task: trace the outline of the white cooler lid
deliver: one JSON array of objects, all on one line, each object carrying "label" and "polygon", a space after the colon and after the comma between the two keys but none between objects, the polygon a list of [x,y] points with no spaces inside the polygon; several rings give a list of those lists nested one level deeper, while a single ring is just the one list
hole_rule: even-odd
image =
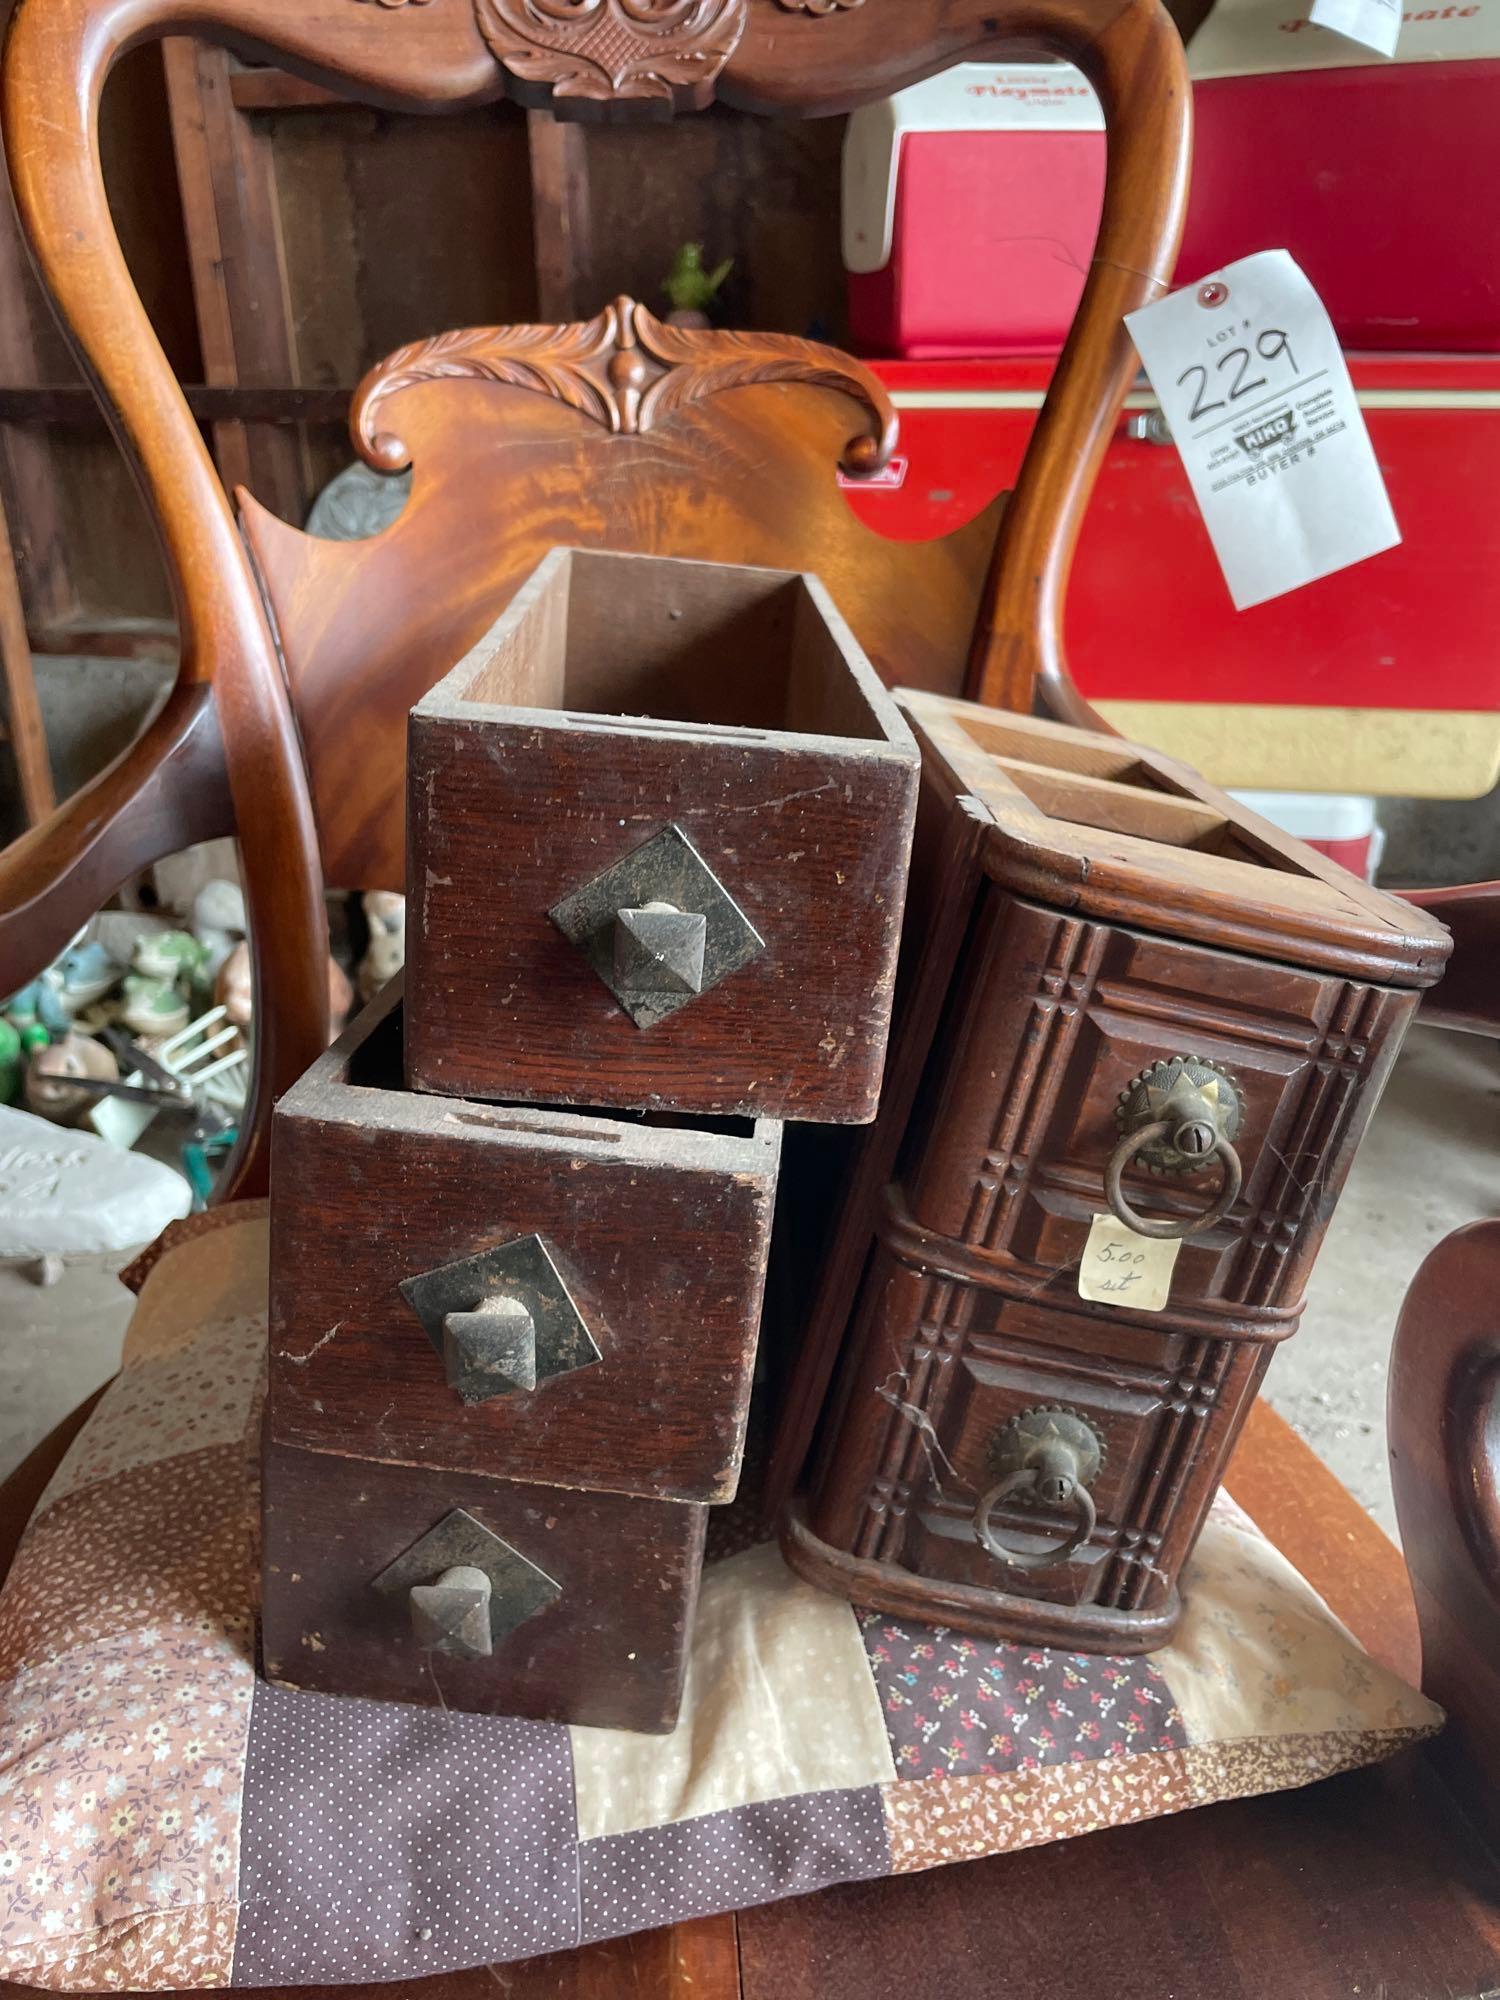
[{"label": "white cooler lid", "polygon": [[1234,788],[1229,795],[1285,831],[1303,840],[1350,840],[1368,837],[1374,833],[1377,824],[1374,798],[1361,795],[1352,795],[1262,791]]},{"label": "white cooler lid", "polygon": [[1500,0],[1441,0],[1426,6],[1406,0],[1396,54],[1389,58],[1338,33],[1313,24],[1300,0],[1218,0],[1187,46],[1188,72],[1195,82],[1221,78],[1332,68],[1389,68],[1411,63],[1492,58],[1500,54]]},{"label": "white cooler lid", "polygon": [[996,64],[959,64],[886,100],[860,108],[849,118],[843,152],[843,258],[848,271],[864,274],[884,268],[891,254],[900,145],[906,133],[928,131],[1103,131],[1103,111],[1091,86],[1079,70],[1064,63]]}]

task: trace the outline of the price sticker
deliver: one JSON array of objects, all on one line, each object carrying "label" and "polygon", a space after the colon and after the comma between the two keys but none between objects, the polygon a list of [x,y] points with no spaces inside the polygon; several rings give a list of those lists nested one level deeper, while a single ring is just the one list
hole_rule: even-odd
[{"label": "price sticker", "polygon": [[1201,509],[1236,608],[1246,609],[1398,545],[1401,538],[1332,323],[1311,284],[1286,250],[1259,252],[1127,316],[1126,320]]},{"label": "price sticker", "polygon": [[1079,1270],[1078,1293],[1083,1300],[1144,1311],[1160,1311],[1167,1304],[1173,1272],[1182,1239],[1157,1239],[1140,1236],[1108,1213],[1094,1216]]},{"label": "price sticker", "polygon": [[1389,58],[1394,56],[1402,24],[1402,0],[1312,0],[1309,17],[1315,25],[1332,30]]}]

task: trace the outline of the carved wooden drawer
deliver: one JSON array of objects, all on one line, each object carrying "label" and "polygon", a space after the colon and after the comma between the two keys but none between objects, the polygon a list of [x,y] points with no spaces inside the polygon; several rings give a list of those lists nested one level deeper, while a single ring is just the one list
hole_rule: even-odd
[{"label": "carved wooden drawer", "polygon": [[[1406,1025],[1448,955],[1447,933],[1416,909],[1367,887],[1169,762],[1114,739],[926,696],[903,695],[925,758],[910,936],[886,1102],[854,1171],[792,1393],[778,1463],[799,1447],[847,1325],[841,1378],[803,1501],[789,1514],[784,1545],[797,1568],[858,1600],[1003,1636],[1131,1650],[1162,1644],[1179,1616],[1177,1582],[1275,1344],[1296,1330],[1307,1274]],[[1163,1307],[1080,1298],[1079,1273],[1095,1221],[1111,1215],[1141,1237],[1176,1240]]]},{"label": "carved wooden drawer", "polygon": [[1416,993],[1176,940],[1025,901],[992,882],[980,896],[974,933],[933,1067],[932,1092],[903,1149],[901,1178],[912,1214],[922,1225],[980,1250],[1061,1274],[1075,1273],[1093,1218],[1110,1207],[1105,1179],[1129,1140],[1121,1121],[1134,1101],[1168,1090],[1185,1056],[1228,1100],[1241,1189],[1222,1219],[1207,1223],[1225,1181],[1212,1153],[1155,1174],[1137,1157],[1121,1173],[1121,1193],[1133,1212],[1183,1233],[1171,1296],[1268,1306],[1299,1297],[1340,1188],[1416,1003]]},{"label": "carved wooden drawer", "polygon": [[815,578],[761,570],[557,549],[543,563],[484,642],[414,708],[410,723],[408,876],[414,901],[408,963],[407,1070],[413,1088],[480,1097],[844,1122],[870,1120],[879,1097],[919,767],[909,730]]},{"label": "carved wooden drawer", "polygon": [[[1180,1614],[1174,1580],[1194,1541],[1276,1340],[1296,1324],[1283,1318],[1245,1323],[1115,1312],[1037,1304],[1024,1282],[966,1284],[949,1273],[959,1259],[935,1252],[897,1205],[881,1238],[855,1318],[842,1410],[808,1507],[793,1523],[790,1558],[816,1581],[828,1583],[827,1549],[856,1600],[1000,1636],[1066,1646],[1101,1644],[1125,1653],[1164,1644]],[[1087,1519],[1072,1493],[1042,1494],[1027,1480],[1003,1494],[996,1491],[1050,1427],[1086,1456]]]}]

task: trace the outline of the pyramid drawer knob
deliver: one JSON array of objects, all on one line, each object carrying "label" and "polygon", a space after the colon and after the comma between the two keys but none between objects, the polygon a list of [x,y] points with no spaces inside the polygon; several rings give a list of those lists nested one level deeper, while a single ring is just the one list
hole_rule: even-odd
[{"label": "pyramid drawer knob", "polygon": [[468,1401],[486,1400],[494,1394],[512,1390],[534,1391],[537,1381],[537,1336],[533,1314],[519,1298],[501,1293],[484,1299],[474,1309],[448,1312],[443,1319],[443,1355],[448,1382]]},{"label": "pyramid drawer knob", "polygon": [[490,1612],[492,1580],[483,1570],[466,1564],[449,1567],[432,1584],[412,1586],[408,1594],[413,1634],[420,1648],[460,1658],[489,1658],[493,1651]]},{"label": "pyramid drawer knob", "polygon": [[666,901],[652,901],[638,908],[621,908],[615,915],[613,960],[615,990],[633,995],[698,994],[703,988],[707,924],[704,914],[681,910]]},{"label": "pyramid drawer knob", "polygon": [[400,1289],[442,1359],[447,1382],[465,1404],[485,1404],[497,1398],[529,1394],[549,1381],[598,1362],[602,1354],[544,1241],[532,1233],[400,1282]]}]

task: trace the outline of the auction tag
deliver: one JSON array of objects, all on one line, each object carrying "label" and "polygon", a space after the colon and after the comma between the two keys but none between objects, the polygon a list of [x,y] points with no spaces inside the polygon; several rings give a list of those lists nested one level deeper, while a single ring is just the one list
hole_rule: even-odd
[{"label": "auction tag", "polygon": [[1085,1300],[1144,1311],[1159,1311],[1167,1304],[1174,1266],[1181,1246],[1181,1238],[1159,1239],[1140,1236],[1110,1214],[1094,1215],[1079,1271],[1078,1295]]},{"label": "auction tag", "polygon": [[1249,608],[1399,544],[1401,538],[1332,323],[1307,278],[1284,249],[1247,257],[1128,316],[1126,321],[1184,464],[1237,609]]},{"label": "auction tag", "polygon": [[1315,25],[1331,30],[1372,49],[1387,58],[1394,57],[1402,24],[1402,0],[1312,0],[1309,17]]}]

